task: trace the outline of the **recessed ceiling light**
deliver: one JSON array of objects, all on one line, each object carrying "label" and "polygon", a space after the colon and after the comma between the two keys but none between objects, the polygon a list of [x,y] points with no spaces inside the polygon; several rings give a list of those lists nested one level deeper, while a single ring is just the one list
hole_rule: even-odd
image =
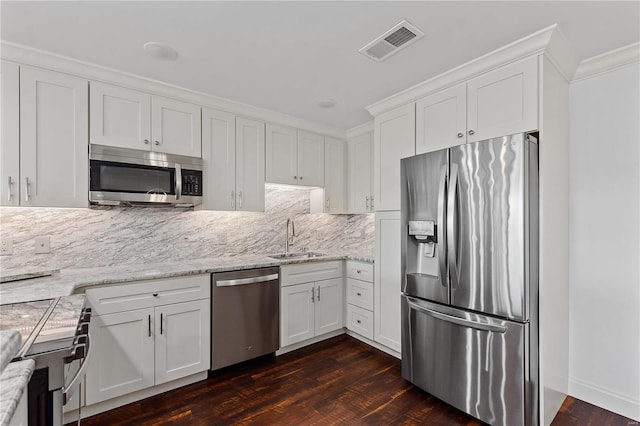
[{"label": "recessed ceiling light", "polygon": [[334,99],[328,98],[322,98],[324,99],[320,99],[317,101],[317,105],[322,108],[331,108],[335,106],[336,105],[336,101]]},{"label": "recessed ceiling light", "polygon": [[177,59],[178,55],[177,51],[171,47],[166,44],[158,42],[148,42],[144,44],[144,50],[151,56],[157,59],[164,60],[173,60]]}]

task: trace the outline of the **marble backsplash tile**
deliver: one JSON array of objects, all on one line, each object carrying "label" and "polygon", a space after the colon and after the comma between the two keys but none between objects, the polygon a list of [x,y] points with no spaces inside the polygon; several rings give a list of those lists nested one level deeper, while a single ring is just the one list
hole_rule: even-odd
[{"label": "marble backsplash tile", "polygon": [[[13,239],[13,255],[0,257],[0,264],[4,270],[27,267],[60,268],[103,266],[169,261],[246,254],[284,252],[285,226],[288,216],[294,221],[297,236],[291,250],[296,251],[306,248],[310,250],[374,254],[374,215],[334,215],[309,213],[309,190],[267,186],[265,196],[265,213],[196,211],[178,208],[100,207],[86,209],[22,208],[0,208],[0,236]],[[51,236],[51,252],[47,254],[34,254],[34,240],[38,236]]]}]

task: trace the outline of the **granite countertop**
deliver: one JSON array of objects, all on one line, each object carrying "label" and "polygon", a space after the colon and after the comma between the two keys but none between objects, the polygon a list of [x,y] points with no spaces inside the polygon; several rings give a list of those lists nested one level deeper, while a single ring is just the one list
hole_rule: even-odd
[{"label": "granite countertop", "polygon": [[51,276],[0,284],[0,301],[2,305],[66,296],[76,293],[83,293],[87,288],[104,285],[144,280],[230,271],[302,263],[348,259],[373,263],[373,256],[369,254],[331,254],[325,256],[312,258],[274,259],[264,255],[245,255],[171,262],[138,264],[116,266],[70,269],[64,269]]},{"label": "granite countertop", "polygon": [[21,338],[21,334],[16,330],[6,330],[4,331],[0,331],[0,375],[4,371],[6,366],[10,363],[11,359],[13,358],[20,348],[22,343]]},{"label": "granite countertop", "polygon": [[35,368],[35,361],[31,359],[22,361],[10,363],[5,369],[0,376],[0,382],[3,384],[0,387],[0,426],[5,426],[9,425],[14,415],[16,409],[21,398],[26,390],[29,381]]}]

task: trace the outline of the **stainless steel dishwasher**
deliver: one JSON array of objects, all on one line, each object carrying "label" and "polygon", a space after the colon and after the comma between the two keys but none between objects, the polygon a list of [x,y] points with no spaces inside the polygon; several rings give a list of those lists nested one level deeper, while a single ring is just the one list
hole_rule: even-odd
[{"label": "stainless steel dishwasher", "polygon": [[215,370],[250,359],[274,352],[279,349],[279,267],[256,269],[212,274],[212,329],[211,370]]}]

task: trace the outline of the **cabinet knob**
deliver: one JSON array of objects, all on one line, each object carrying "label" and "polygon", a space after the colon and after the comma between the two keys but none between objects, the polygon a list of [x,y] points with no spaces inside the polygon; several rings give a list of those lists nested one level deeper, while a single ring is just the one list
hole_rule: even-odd
[{"label": "cabinet knob", "polygon": [[302,180],[303,180],[303,176],[300,176],[299,179]]},{"label": "cabinet knob", "polygon": [[299,178],[296,176],[292,177],[296,180]]},{"label": "cabinet knob", "polygon": [[474,135],[475,133],[475,131],[473,130],[469,130],[468,133],[470,135]]},{"label": "cabinet knob", "polygon": [[463,133],[462,134],[461,132],[457,134],[458,139],[459,138],[462,138],[464,136]]},{"label": "cabinet knob", "polygon": [[357,296],[361,296],[362,295],[359,291],[357,294]]},{"label": "cabinet knob", "polygon": [[144,139],[144,144],[149,144],[150,143],[149,139]]},{"label": "cabinet knob", "polygon": [[356,273],[359,274],[361,273],[361,270],[356,270]]},{"label": "cabinet knob", "polygon": [[155,297],[159,296],[158,295],[158,293],[153,293],[152,295]]},{"label": "cabinet knob", "polygon": [[159,144],[160,146],[160,143],[157,139],[155,142],[154,140],[154,145],[158,146]]},{"label": "cabinet knob", "polygon": [[361,320],[357,320],[355,321],[359,324],[361,324]]}]

